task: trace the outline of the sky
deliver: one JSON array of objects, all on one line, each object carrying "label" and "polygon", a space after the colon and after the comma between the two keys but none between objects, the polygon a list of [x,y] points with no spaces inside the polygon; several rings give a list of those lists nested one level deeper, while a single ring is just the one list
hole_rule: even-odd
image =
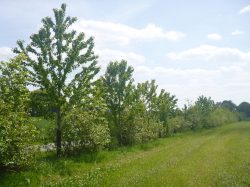
[{"label": "sky", "polygon": [[78,18],[77,22],[71,27],[77,31],[85,33],[87,37],[93,36],[95,40],[95,52],[99,57],[99,64],[102,68],[101,73],[105,72],[105,68],[110,61],[126,59],[128,64],[134,67],[134,76],[135,82],[143,82],[147,80],[155,79],[159,89],[164,89],[179,99],[178,104],[181,108],[186,102],[193,102],[201,95],[209,96],[217,102],[225,100],[231,100],[238,105],[243,101],[250,102],[250,26],[249,22],[250,16],[250,0],[191,0],[187,1],[183,0],[125,0],[70,0],[66,1],[36,0],[0,0],[0,60],[6,60],[13,57],[12,48],[16,46],[16,41],[20,39],[29,42],[29,36],[37,32],[42,25],[40,20],[47,16],[53,17],[52,8],[59,8],[62,3],[67,3],[67,14]]}]

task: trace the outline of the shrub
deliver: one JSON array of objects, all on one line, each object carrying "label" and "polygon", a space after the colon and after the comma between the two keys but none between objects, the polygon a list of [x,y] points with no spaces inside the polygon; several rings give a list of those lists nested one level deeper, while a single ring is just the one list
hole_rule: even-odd
[{"label": "shrub", "polygon": [[74,109],[66,115],[63,121],[62,131],[63,145],[65,153],[74,153],[82,151],[97,151],[102,148],[106,146],[110,143],[110,137],[109,130],[107,122],[105,118],[101,116],[98,110],[91,110],[85,111],[81,109]]},{"label": "shrub", "polygon": [[205,127],[214,127],[222,125],[229,123],[235,122],[239,120],[237,113],[229,111],[228,109],[224,108],[217,108],[207,116],[207,122]]},{"label": "shrub", "polygon": [[200,129],[203,127],[204,120],[204,116],[201,112],[197,106],[191,106],[187,111],[186,117],[186,121],[187,121],[191,130],[195,130]]},{"label": "shrub", "polygon": [[161,137],[163,133],[163,126],[161,122],[158,122],[154,119],[149,119],[145,117],[141,117],[136,114],[132,111],[125,110],[123,113],[122,117],[122,121],[121,128],[119,133],[120,137],[118,137],[119,142],[124,145],[128,145],[140,143],[144,143],[157,138]]},{"label": "shrub", "polygon": [[38,132],[35,127],[35,126],[31,124],[29,119],[26,113],[20,112],[10,112],[6,106],[1,103],[0,106],[0,167],[6,168],[6,169],[10,168],[14,168],[16,169],[28,166],[32,163],[34,157],[35,147],[31,145],[36,139]]},{"label": "shrub", "polygon": [[163,133],[163,127],[162,123],[158,122],[154,120],[147,121],[142,118],[138,118],[135,120],[134,127],[134,133],[133,142],[136,143],[144,143],[157,138],[161,137]]},{"label": "shrub", "polygon": [[168,120],[168,130],[167,134],[169,135],[174,133],[186,131],[190,129],[192,124],[189,121],[185,120],[183,116],[177,116]]}]

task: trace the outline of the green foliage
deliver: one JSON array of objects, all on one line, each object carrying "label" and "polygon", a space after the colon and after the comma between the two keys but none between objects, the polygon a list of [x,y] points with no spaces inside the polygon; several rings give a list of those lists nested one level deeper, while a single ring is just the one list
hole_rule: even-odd
[{"label": "green foliage", "polygon": [[54,138],[55,130],[55,129],[53,125],[54,123],[54,119],[48,118],[50,119],[46,119],[42,117],[31,117],[30,119],[30,123],[31,123],[36,127],[39,132],[39,137],[37,139],[38,142],[37,143],[47,144],[55,141],[55,136]]},{"label": "green foliage", "polygon": [[33,142],[37,139],[38,132],[34,125],[30,122],[28,117],[26,113],[18,112],[10,112],[8,108],[6,108],[6,103],[1,102],[0,105],[0,167],[9,168],[15,168],[15,169],[24,167],[33,164],[33,160],[35,151],[36,151],[34,146],[32,146]]},{"label": "green foliage", "polygon": [[231,111],[225,108],[217,108],[207,116],[207,118],[208,122],[206,127],[213,127],[220,126],[225,124],[232,123],[238,121],[238,117],[237,113]]},{"label": "green foliage", "polygon": [[186,107],[184,112],[185,120],[188,121],[192,130],[203,128],[207,128],[219,126],[228,123],[234,122],[239,120],[238,113],[229,109],[228,109],[223,105],[224,106],[218,105],[216,106],[211,98],[203,97],[205,96],[200,96],[194,105],[190,105],[187,109]]},{"label": "green foliage", "polygon": [[199,108],[194,105],[190,105],[186,108],[185,109],[184,114],[185,118],[186,119],[184,120],[189,122],[190,129],[193,130],[199,129],[202,128],[202,116],[200,110],[199,112]]},{"label": "green foliage", "polygon": [[233,112],[237,112],[237,105],[235,104],[230,100],[226,100],[222,101],[223,102],[216,104],[220,107],[222,107],[227,109]]},{"label": "green foliage", "polygon": [[175,96],[171,96],[170,93],[166,92],[163,88],[157,98],[157,110],[156,115],[158,118],[163,124],[165,128],[166,129],[165,134],[169,134],[168,120],[170,120],[174,117],[176,116],[177,112],[177,98],[176,100]]},{"label": "green foliage", "polygon": [[134,122],[134,133],[133,142],[136,143],[145,143],[158,138],[161,137],[164,131],[164,129],[162,123],[158,122],[155,120],[145,120],[145,118],[136,118]]},{"label": "green foliage", "polygon": [[157,110],[157,92],[158,84],[157,86],[155,80],[151,80],[151,82],[147,81],[144,83],[138,83],[136,92],[138,92],[139,96],[139,100],[141,100],[144,105],[145,112],[147,113],[146,115],[149,120],[153,115],[154,115]]},{"label": "green foliage", "polygon": [[27,111],[27,106],[29,101],[28,94],[28,89],[26,88],[28,77],[28,75],[23,66],[23,61],[25,61],[27,57],[23,54],[21,54],[16,57],[12,59],[11,58],[9,62],[0,62],[0,96],[1,100],[9,106],[11,111]]},{"label": "green foliage", "polygon": [[80,102],[69,112],[68,112],[63,121],[63,127],[62,125],[63,133],[63,144],[65,153],[70,154],[79,152],[84,151],[89,151],[93,152],[101,149],[108,146],[110,142],[110,132],[107,121],[105,117],[105,112],[106,114],[107,107],[103,98],[103,88],[101,80],[97,80],[94,85],[91,89],[91,94],[87,95],[83,98],[84,102]]},{"label": "green foliage", "polygon": [[22,66],[23,60],[25,60],[25,56],[21,54],[8,62],[1,62],[0,69],[0,75],[1,73],[0,82],[0,167],[9,168],[18,168],[26,166],[32,163],[32,158],[34,151],[31,145],[36,139],[37,131],[35,127],[29,122],[29,118],[27,112],[29,98],[28,97],[28,91],[26,87],[27,75]]},{"label": "green foliage", "polygon": [[206,115],[215,109],[215,102],[210,98],[212,97],[208,97],[208,98],[202,95],[203,96],[198,97],[197,102],[196,100],[195,105],[201,114],[201,115],[205,116]]},{"label": "green foliage", "polygon": [[175,116],[177,107],[176,105],[177,103],[177,99],[175,99],[175,96],[172,96],[167,92],[163,89],[161,90],[160,94],[157,94],[157,89],[158,87],[155,81],[156,80],[151,80],[151,82],[147,81],[144,83],[139,83],[135,91],[137,93],[136,96],[136,102],[141,104],[143,112],[140,113],[144,116],[143,117],[148,120],[144,122],[146,122],[148,126],[152,123],[152,124],[156,124],[160,122],[162,123],[162,124],[165,128],[165,135],[168,134],[168,125],[167,121],[171,118]]},{"label": "green foliage", "polygon": [[202,128],[208,126],[208,122],[207,117],[215,108],[215,104],[213,100],[210,97],[208,98],[204,96],[200,96],[197,100],[194,105],[190,105],[189,107],[185,109],[185,116],[186,120],[190,122],[191,128],[193,130]]},{"label": "green foliage", "polygon": [[[17,43],[18,47],[14,49],[14,52],[18,53],[24,53],[27,58],[25,62],[25,67],[29,77],[29,84],[37,87],[46,91],[50,99],[50,103],[57,115],[57,131],[56,135],[57,147],[57,154],[60,155],[61,145],[61,122],[63,117],[69,109],[82,100],[82,97],[88,93],[93,81],[94,76],[99,72],[99,67],[97,67],[97,56],[93,53],[94,41],[92,37],[86,39],[84,33],[77,34],[75,31],[68,28],[76,21],[75,17],[66,16],[66,5],[62,4],[60,9],[53,9],[54,15],[54,19],[47,17],[42,20],[42,27],[37,34],[33,34],[30,38],[31,42],[25,46],[23,41],[18,41]],[[73,78],[69,79],[69,74]]]},{"label": "green foliage", "polygon": [[125,109],[122,114],[122,122],[121,129],[118,130],[122,131],[118,133],[122,136],[120,136],[120,141],[125,145],[140,144],[148,142],[152,140],[160,137],[163,135],[164,129],[162,123],[154,119],[148,119],[142,116],[140,118],[140,114],[135,114],[136,110],[133,108],[131,109]]},{"label": "green foliage", "polygon": [[245,114],[243,115],[247,118],[250,118],[250,104],[247,102],[243,102],[239,104],[241,105],[238,106],[238,111],[243,114]]},{"label": "green foliage", "polygon": [[30,94],[30,110],[31,116],[40,117],[49,118],[53,117],[52,112],[52,107],[50,105],[49,99],[48,95],[45,90],[36,89],[38,90],[31,91]]},{"label": "green foliage", "polygon": [[177,133],[186,131],[190,129],[191,129],[192,125],[190,121],[186,120],[185,120],[184,116],[180,115],[177,116],[172,118],[168,120],[168,132],[166,132],[170,135],[174,133]]},{"label": "green foliage", "polygon": [[106,146],[110,143],[110,139],[109,130],[107,122],[105,118],[101,116],[102,111],[98,109],[88,110],[84,110],[80,108],[76,108],[69,112],[64,119],[63,124],[63,145],[66,153],[69,154],[77,152],[80,152],[84,150],[91,151],[96,151]]},{"label": "green foliage", "polygon": [[123,132],[122,128],[126,128],[127,127],[123,127],[126,123],[122,121],[122,116],[125,108],[129,106],[130,102],[130,97],[132,86],[133,81],[132,77],[133,69],[131,66],[128,66],[126,61],[122,60],[121,62],[116,61],[114,62],[110,62],[110,63],[107,68],[106,72],[102,79],[105,90],[105,98],[108,109],[108,117],[110,121],[110,126],[112,133],[116,135],[118,140],[120,144],[123,144],[123,136],[122,132]]}]

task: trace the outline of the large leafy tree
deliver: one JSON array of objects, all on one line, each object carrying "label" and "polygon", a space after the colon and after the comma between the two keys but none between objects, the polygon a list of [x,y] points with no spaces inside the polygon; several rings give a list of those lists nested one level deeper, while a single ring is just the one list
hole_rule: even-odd
[{"label": "large leafy tree", "polygon": [[62,4],[60,9],[53,9],[54,15],[54,19],[47,17],[42,20],[43,25],[37,34],[33,34],[30,38],[31,42],[25,46],[23,41],[18,41],[17,43],[18,47],[14,49],[14,52],[19,53],[24,53],[27,57],[26,64],[25,62],[26,70],[30,76],[30,84],[46,91],[50,98],[50,103],[52,104],[57,117],[56,134],[57,155],[61,155],[61,126],[62,118],[69,107],[82,101],[82,97],[88,93],[93,81],[94,76],[99,72],[99,67],[97,67],[97,56],[93,53],[94,42],[92,37],[87,39],[85,37],[84,33],[77,34],[77,32],[68,28],[77,20],[75,17],[66,16],[66,5]]}]

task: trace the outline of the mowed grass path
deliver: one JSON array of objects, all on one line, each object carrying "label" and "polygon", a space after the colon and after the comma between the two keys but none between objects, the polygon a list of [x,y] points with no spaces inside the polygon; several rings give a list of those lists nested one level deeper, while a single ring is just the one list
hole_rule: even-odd
[{"label": "mowed grass path", "polygon": [[19,173],[6,173],[0,175],[0,185],[5,186],[108,186],[204,186],[250,186],[250,122],[240,122],[213,129],[196,132],[190,132],[174,135],[176,136],[158,140],[142,146],[136,146],[128,148],[121,148],[115,151],[104,151],[96,155],[83,155],[68,159],[65,158],[58,160],[52,156],[48,155],[42,157],[36,167],[30,170]]}]

